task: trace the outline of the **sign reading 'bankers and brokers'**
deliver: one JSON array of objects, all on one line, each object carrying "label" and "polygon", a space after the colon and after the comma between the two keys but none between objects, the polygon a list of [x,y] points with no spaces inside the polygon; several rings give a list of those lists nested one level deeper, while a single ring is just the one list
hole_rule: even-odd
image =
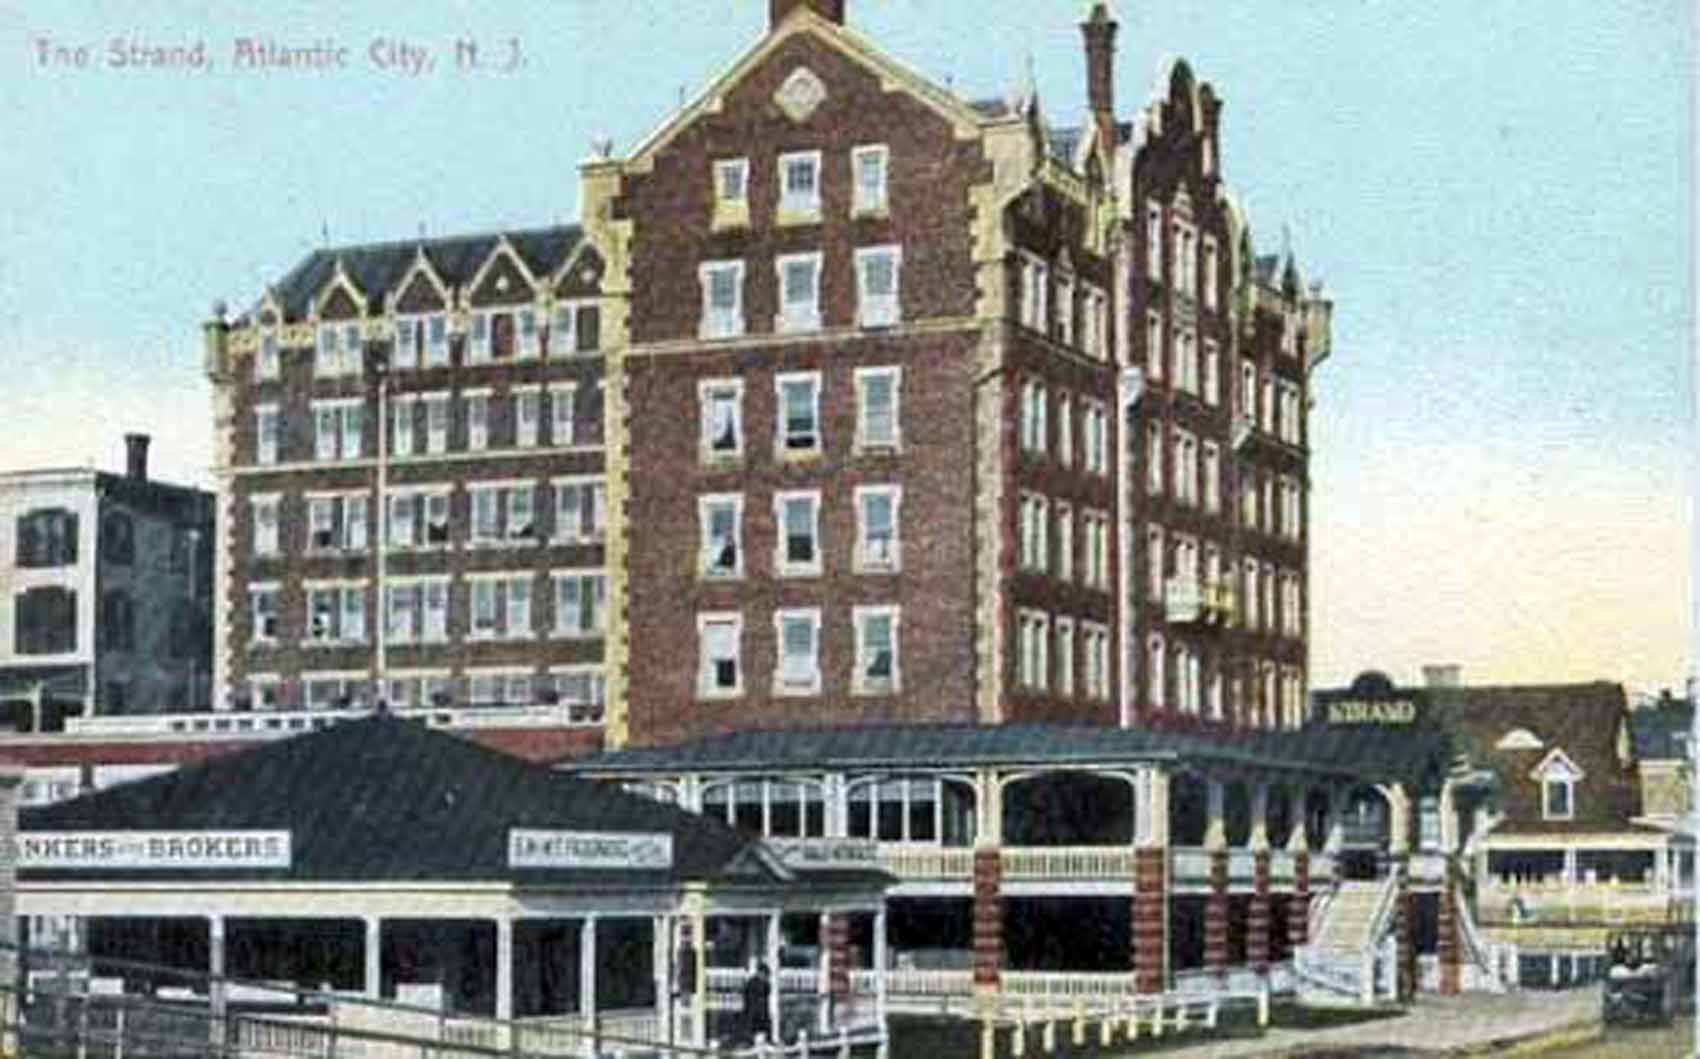
[{"label": "sign reading 'bankers and brokers'", "polygon": [[1324,720],[1331,725],[1368,725],[1403,726],[1416,724],[1419,714],[1417,703],[1411,699],[1339,699],[1324,703]]},{"label": "sign reading 'bankers and brokers'", "polygon": [[516,868],[668,869],[673,865],[673,835],[666,833],[587,832],[522,829],[514,828],[509,831],[509,866]]},{"label": "sign reading 'bankers and brokers'", "polygon": [[226,869],[289,868],[292,863],[292,834],[288,831],[45,831],[19,834],[15,841],[17,867],[21,869],[64,870],[139,869]]}]

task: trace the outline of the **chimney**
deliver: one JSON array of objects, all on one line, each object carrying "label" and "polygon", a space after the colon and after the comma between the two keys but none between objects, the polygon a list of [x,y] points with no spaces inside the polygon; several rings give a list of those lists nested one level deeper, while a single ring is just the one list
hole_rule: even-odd
[{"label": "chimney", "polygon": [[1115,41],[1118,25],[1104,0],[1097,0],[1081,27],[1085,48],[1088,109],[1097,123],[1100,136],[1105,138],[1105,150],[1112,149],[1115,117],[1114,82]]},{"label": "chimney", "polygon": [[1459,688],[1462,683],[1462,666],[1457,664],[1444,664],[1442,665],[1426,665],[1422,667],[1424,685],[1429,688]]},{"label": "chimney", "polygon": [[131,433],[124,436],[126,451],[128,478],[135,481],[146,481],[148,476],[148,450],[151,438],[148,434]]},{"label": "chimney", "polygon": [[842,26],[845,21],[845,8],[847,0],[770,0],[770,30],[777,28],[798,9],[807,9],[826,20]]}]

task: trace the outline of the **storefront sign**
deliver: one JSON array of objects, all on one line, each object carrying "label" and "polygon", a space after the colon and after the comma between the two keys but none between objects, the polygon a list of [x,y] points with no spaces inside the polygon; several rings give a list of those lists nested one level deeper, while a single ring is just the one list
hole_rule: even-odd
[{"label": "storefront sign", "polygon": [[848,868],[869,868],[878,866],[878,852],[876,844],[872,840],[845,838],[767,838],[766,845],[783,860],[792,865],[805,868],[843,867]]},{"label": "storefront sign", "polygon": [[515,829],[509,832],[509,866],[516,868],[540,868],[667,869],[673,865],[673,843],[671,833],[629,833]]},{"label": "storefront sign", "polygon": [[1345,725],[1410,725],[1415,723],[1417,718],[1417,706],[1413,700],[1340,700],[1327,703],[1325,716],[1328,724]]},{"label": "storefront sign", "polygon": [[222,869],[289,868],[292,863],[292,837],[289,831],[46,831],[20,833],[16,839],[18,869],[124,870],[129,869]]}]

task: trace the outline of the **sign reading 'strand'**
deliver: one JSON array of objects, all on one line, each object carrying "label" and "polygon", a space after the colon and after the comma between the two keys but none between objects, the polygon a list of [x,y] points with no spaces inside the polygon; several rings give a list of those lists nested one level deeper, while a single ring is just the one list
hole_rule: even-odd
[{"label": "sign reading 'strand'", "polygon": [[509,830],[509,866],[515,868],[574,869],[667,869],[673,865],[673,835],[666,833],[622,833],[519,829]]},{"label": "sign reading 'strand'", "polygon": [[292,832],[286,831],[94,831],[26,832],[15,837],[16,865],[21,869],[64,870],[232,869],[287,868],[292,864]]},{"label": "sign reading 'strand'", "polygon": [[1333,725],[1414,725],[1418,719],[1417,703],[1409,699],[1351,699],[1326,702],[1324,716],[1327,723]]}]

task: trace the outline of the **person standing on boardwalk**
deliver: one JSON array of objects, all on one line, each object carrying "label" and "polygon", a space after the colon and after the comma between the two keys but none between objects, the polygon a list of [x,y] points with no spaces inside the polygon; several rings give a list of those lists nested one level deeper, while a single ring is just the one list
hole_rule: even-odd
[{"label": "person standing on boardwalk", "polygon": [[765,963],[758,963],[754,972],[744,985],[742,993],[743,1020],[746,1039],[752,1042],[759,1036],[772,1040],[772,1027],[769,1009],[771,989],[768,969]]}]

